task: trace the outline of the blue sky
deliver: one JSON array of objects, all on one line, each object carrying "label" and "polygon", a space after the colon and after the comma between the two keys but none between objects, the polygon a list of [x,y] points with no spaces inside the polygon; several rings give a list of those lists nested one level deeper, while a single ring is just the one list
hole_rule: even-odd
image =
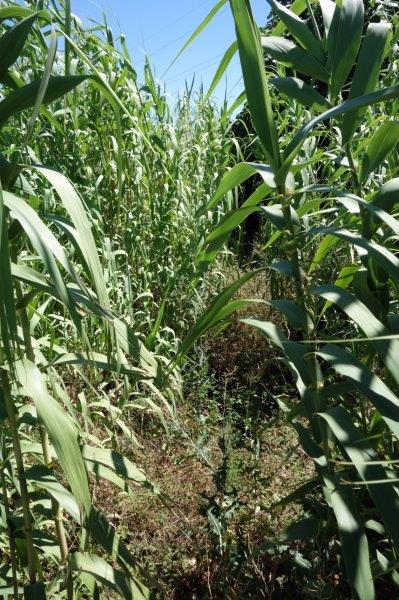
[{"label": "blue sky", "polygon": [[[72,11],[86,22],[89,18],[100,22],[104,11],[107,16],[108,22],[115,33],[124,33],[136,68],[139,72],[144,63],[144,56],[148,54],[155,68],[157,77],[164,80],[171,97],[175,97],[184,86],[186,78],[190,80],[195,72],[197,85],[202,81],[208,87],[224,52],[234,38],[234,29],[228,3],[222,8],[208,27],[186,51],[169,71],[164,75],[166,69],[184,42],[217,1],[215,0],[72,0]],[[242,90],[242,80],[238,58],[234,58],[226,75],[215,92],[215,99],[219,102],[223,99],[227,86],[227,95],[230,101],[234,100]],[[266,0],[251,0],[252,8],[258,24],[264,24],[268,11],[268,4]]]}]

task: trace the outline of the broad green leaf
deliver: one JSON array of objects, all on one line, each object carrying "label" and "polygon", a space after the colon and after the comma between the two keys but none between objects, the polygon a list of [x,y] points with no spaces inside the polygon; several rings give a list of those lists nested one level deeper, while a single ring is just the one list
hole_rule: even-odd
[{"label": "broad green leaf", "polygon": [[[57,479],[51,470],[43,465],[34,465],[26,470],[26,477],[29,484],[34,488],[40,490],[45,490],[60,506],[64,510],[79,524],[81,520],[81,515],[79,505],[75,498]],[[42,454],[41,444],[37,450],[26,448],[24,451]]]},{"label": "broad green leaf", "polygon": [[11,262],[9,245],[8,226],[8,212],[4,200],[4,194],[0,185],[0,271],[1,275],[0,296],[0,338],[2,342],[2,346],[8,360],[12,361],[13,347],[17,338],[17,321],[11,272]]},{"label": "broad green leaf", "polygon": [[[273,205],[261,206],[262,211],[273,224],[276,228],[282,231],[287,227],[286,219],[285,218],[282,205],[280,204]],[[299,224],[299,218],[297,213],[294,208],[290,206],[291,219],[295,224]]]},{"label": "broad green leaf", "polygon": [[92,278],[94,286],[96,290],[99,302],[106,310],[110,310],[110,304],[105,282],[92,230],[92,226],[89,220],[87,212],[79,195],[69,180],[62,174],[54,170],[42,167],[34,167],[34,169],[46,178],[56,191],[73,223],[76,231],[76,238],[82,255],[86,263]]},{"label": "broad green leaf", "polygon": [[12,66],[19,56],[34,22],[36,18],[35,14],[27,17],[15,25],[7,31],[3,35],[0,39],[0,74],[4,74],[8,68]]},{"label": "broad green leaf", "polygon": [[215,193],[207,205],[206,210],[211,210],[223,197],[226,193],[238,186],[257,173],[263,178],[265,185],[271,188],[275,187],[274,177],[271,168],[267,165],[256,163],[242,162],[237,164],[224,174]]},{"label": "broad green leaf", "polygon": [[[260,202],[266,198],[270,191],[270,187],[266,183],[262,183],[245,201],[241,206],[241,208],[245,208],[258,205]],[[274,186],[274,181],[272,181],[272,182]]]},{"label": "broad green leaf", "polygon": [[220,62],[206,95],[206,97],[210,97],[222,77],[235,54],[237,52],[238,46],[235,40],[228,48],[222,58],[221,62]]},{"label": "broad green leaf", "polygon": [[357,514],[355,500],[350,489],[341,485],[330,469],[326,457],[320,448],[314,441],[307,430],[300,423],[293,423],[305,452],[314,460],[316,469],[324,482],[324,493],[335,515],[342,546],[342,550],[347,576],[352,586],[361,600],[375,600],[375,595],[370,563],[369,548],[363,525]]},{"label": "broad green leaf", "polygon": [[317,248],[311,264],[309,270],[309,274],[313,272],[315,268],[317,268],[328,254],[339,242],[339,238],[332,235],[326,235],[319,244]]},{"label": "broad green leaf", "polygon": [[0,8],[0,20],[4,20],[14,18],[24,18],[36,15],[37,18],[44,19],[51,22],[52,18],[50,12],[45,10],[40,10],[36,12],[30,8],[14,5],[16,6],[7,6]]},{"label": "broad green leaf", "polygon": [[22,387],[22,393],[33,399],[38,415],[48,432],[61,466],[73,493],[85,514],[90,513],[91,501],[86,472],[80,448],[78,442],[78,433],[70,418],[56,401],[49,395],[42,375],[38,368],[31,362],[25,359],[16,364],[17,379]]},{"label": "broad green leaf", "polygon": [[[389,38],[390,26],[387,22],[369,23],[360,51],[349,95],[349,100],[375,90],[379,78],[381,65],[383,60]],[[342,127],[343,144],[348,143],[354,132],[365,109],[348,112],[343,118]]]},{"label": "broad green leaf", "polygon": [[[359,269],[359,265],[347,265],[342,268],[339,273],[336,280],[335,279],[334,285],[340,288],[345,289],[349,287],[353,280],[356,274]],[[321,316],[332,306],[332,302],[326,301],[320,315]]]},{"label": "broad green leaf", "polygon": [[278,90],[290,97],[293,98],[305,106],[329,106],[327,99],[322,96],[318,91],[298,78],[292,77],[274,77],[269,80]]},{"label": "broad green leaf", "polygon": [[318,60],[322,63],[324,62],[324,50],[321,42],[315,36],[302,19],[296,14],[275,0],[268,0],[268,1],[275,13],[284,24],[289,32],[300,45],[307,50]]},{"label": "broad green leaf", "polygon": [[[42,80],[38,79],[31,83],[9,93],[4,100],[0,102],[0,127],[12,116],[23,110],[33,107],[35,104]],[[71,76],[67,77],[55,76],[51,76],[43,100],[44,105],[50,103],[69,92],[82,82],[88,78],[85,76]]]},{"label": "broad green leaf", "polygon": [[276,175],[276,180],[280,181],[285,179],[287,173],[296,155],[297,155],[305,140],[312,130],[320,123],[331,118],[339,116],[355,109],[364,107],[399,96],[399,86],[396,86],[383,89],[348,100],[339,105],[332,108],[313,119],[301,127],[285,150],[283,163]]},{"label": "broad green leaf", "polygon": [[[290,7],[291,12],[297,15],[301,15],[307,8],[307,4],[306,0],[295,0]],[[272,31],[272,35],[278,36],[283,34],[286,29],[285,24],[280,20],[275,26]]]},{"label": "broad green leaf", "polygon": [[263,51],[261,45],[259,31],[254,21],[249,0],[229,0],[235,24],[236,34],[248,105],[256,132],[274,170],[280,166],[280,154],[278,138],[268,88],[268,83],[265,72]]},{"label": "broad green leaf", "polygon": [[207,244],[217,241],[221,238],[224,241],[233,229],[243,222],[249,215],[255,212],[259,212],[260,208],[256,206],[247,206],[235,210],[224,218],[219,226],[216,228],[207,236],[206,241]]},{"label": "broad green leaf", "polygon": [[317,353],[320,357],[329,362],[334,370],[341,375],[348,378],[355,383],[358,389],[367,397],[371,400],[394,435],[399,438],[399,399],[378,376],[372,373],[364,364],[359,361],[350,353],[332,344],[328,344],[320,349]]},{"label": "broad green leaf", "polygon": [[291,41],[283,37],[267,36],[262,36],[261,40],[264,51],[273,59],[299,72],[310,76],[320,81],[328,82],[328,71],[318,60],[306,51],[296,45]]},{"label": "broad green leaf", "polygon": [[356,60],[360,44],[364,20],[364,11],[363,0],[341,0],[341,2],[337,2],[327,38],[328,56],[328,64],[330,72],[330,76],[329,85],[332,98],[336,98],[348,77]]},{"label": "broad green leaf", "polygon": [[369,255],[373,257],[379,264],[391,277],[393,281],[397,281],[399,277],[399,259],[384,246],[380,245],[373,241],[368,240],[348,230],[343,229],[321,228],[315,228],[312,233],[327,233],[333,235],[367,251]]},{"label": "broad green leaf", "polygon": [[373,206],[378,207],[389,213],[395,205],[399,203],[399,178],[394,178],[384,184],[376,194],[371,198],[370,202]]},{"label": "broad green leaf", "polygon": [[129,577],[125,572],[114,568],[99,556],[91,554],[78,552],[75,552],[69,555],[69,567],[74,571],[89,573],[99,582],[109,589],[117,593],[127,600],[143,600],[149,598],[149,592],[145,586]]},{"label": "broad green leaf", "polygon": [[[311,292],[318,295],[340,307],[363,331],[365,335],[371,338],[378,336],[386,335],[391,333],[374,315],[368,307],[353,294],[339,287],[332,285],[324,285],[312,289]],[[399,340],[387,340],[373,343],[379,356],[383,359],[387,367],[398,384],[399,384],[399,371],[398,367],[399,347]]]},{"label": "broad green leaf", "polygon": [[9,192],[3,192],[3,196],[4,202],[9,209],[12,217],[18,220],[28,236],[32,245],[42,260],[50,276],[58,296],[64,304],[68,307],[76,325],[79,326],[75,308],[73,302],[64,282],[55,259],[56,258],[70,275],[74,277],[74,271],[71,266],[64,250],[53,234],[40,219],[35,211],[22,199]]},{"label": "broad green leaf", "polygon": [[362,182],[366,180],[369,174],[376,170],[381,164],[390,151],[396,146],[399,141],[399,121],[386,121],[374,132],[367,146],[366,152],[362,159],[359,178]]},{"label": "broad green leaf", "polygon": [[283,300],[271,300],[270,305],[276,309],[282,312],[291,326],[297,329],[305,329],[310,324],[308,316],[306,315],[294,301],[282,299]]},{"label": "broad green leaf", "polygon": [[[374,449],[366,443],[362,434],[354,426],[350,415],[341,405],[321,414],[338,440],[342,445],[361,478],[364,482],[376,480],[385,480],[389,478],[387,471],[381,464],[364,464],[374,461],[378,461],[378,456]],[[368,485],[368,491],[375,504],[392,539],[396,548],[399,548],[399,531],[397,526],[399,511],[399,496],[393,485]]]},{"label": "broad green leaf", "polygon": [[116,473],[120,477],[128,481],[132,481],[149,489],[156,491],[154,486],[148,479],[143,470],[139,468],[126,458],[116,451],[85,445],[82,447],[82,456],[86,463],[92,463],[94,471],[95,472],[96,465],[101,465]]}]

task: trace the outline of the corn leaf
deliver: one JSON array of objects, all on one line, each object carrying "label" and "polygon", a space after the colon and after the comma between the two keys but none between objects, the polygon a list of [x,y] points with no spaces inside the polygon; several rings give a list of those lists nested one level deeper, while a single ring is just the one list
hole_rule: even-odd
[{"label": "corn leaf", "polygon": [[389,153],[393,150],[399,141],[399,121],[385,121],[374,133],[368,143],[367,146],[366,152],[362,159],[359,178],[362,182],[366,180],[369,174],[376,170],[381,164]]},{"label": "corn leaf", "polygon": [[[390,25],[384,22],[378,23],[370,23],[367,29],[366,34],[363,40],[358,59],[349,94],[349,100],[375,90],[379,78],[381,65],[386,51],[387,45],[389,39]],[[360,109],[345,114],[342,124],[342,129],[343,143],[345,144],[349,142],[359,122],[360,117],[364,113],[364,109]]]},{"label": "corn leaf", "polygon": [[[391,333],[374,315],[369,308],[354,295],[347,291],[339,287],[332,285],[324,285],[311,289],[312,293],[316,294],[333,303],[340,307],[363,331],[366,336],[371,338],[379,336],[387,335]],[[372,342],[379,356],[383,359],[387,367],[398,384],[399,380],[398,359],[399,355],[399,340],[390,340]]]},{"label": "corn leaf", "polygon": [[266,186],[273,189],[275,186],[274,177],[271,168],[267,165],[258,163],[242,162],[237,164],[224,174],[213,196],[206,207],[206,210],[213,209],[226,193],[245,182],[249,178],[258,173],[262,178]]},{"label": "corn leaf", "polygon": [[32,15],[27,17],[15,25],[7,31],[3,35],[0,39],[0,74],[2,75],[6,72],[8,68],[12,66],[19,56],[25,43],[36,17],[35,13]]},{"label": "corn leaf", "polygon": [[16,369],[17,378],[22,388],[22,393],[33,399],[38,415],[48,432],[61,466],[64,472],[73,494],[78,501],[84,514],[88,514],[91,506],[91,500],[88,485],[86,472],[78,441],[78,433],[70,418],[56,401],[49,395],[42,375],[38,368],[27,359],[17,362]]},{"label": "corn leaf", "polygon": [[322,63],[324,62],[324,50],[321,42],[315,36],[302,19],[297,14],[275,0],[268,0],[268,1],[276,15],[284,24],[289,32],[302,47],[307,50],[318,60]]},{"label": "corn leaf", "polygon": [[275,171],[280,166],[280,153],[277,134],[272,110],[264,64],[264,59],[260,39],[259,31],[254,21],[249,0],[229,0],[235,24],[238,47],[248,104],[254,126],[260,141]]},{"label": "corn leaf", "polygon": [[319,0],[319,3],[322,15],[324,27],[325,38],[327,39],[329,31],[334,14],[336,6],[335,2],[331,0]]},{"label": "corn leaf", "polygon": [[328,72],[324,65],[308,52],[299,47],[286,38],[273,36],[262,36],[261,40],[263,49],[267,55],[279,62],[299,72],[312,77],[318,81],[328,82]]},{"label": "corn leaf", "polygon": [[[387,470],[380,464],[364,464],[369,462],[378,461],[378,456],[374,449],[366,442],[360,432],[354,427],[349,413],[341,406],[337,406],[320,415],[328,424],[331,430],[341,444],[357,471],[359,475],[364,482],[390,479]],[[399,497],[393,485],[368,485],[368,490],[383,520],[386,529],[389,533],[396,548],[399,548],[399,533],[397,525],[399,510]]]},{"label": "corn leaf", "polygon": [[[0,102],[0,126],[4,124],[10,117],[24,110],[34,106],[43,79],[38,79],[31,83],[9,93],[4,100]],[[48,104],[67,93],[73,89],[87,78],[86,76],[71,76],[67,77],[55,76],[50,76],[47,88],[43,100],[43,104]]]},{"label": "corn leaf", "polygon": [[330,71],[330,90],[332,98],[336,98],[347,79],[355,63],[361,40],[364,18],[364,11],[363,0],[342,0],[341,2],[337,2],[327,38],[328,56],[328,64]]},{"label": "corn leaf", "polygon": [[365,534],[364,527],[357,514],[355,501],[351,491],[339,484],[334,475],[329,468],[326,457],[305,428],[298,423],[294,423],[302,445],[307,454],[314,460],[316,468],[324,483],[324,493],[332,508],[336,519],[340,536],[347,576],[352,586],[361,600],[374,600],[375,596],[373,580],[371,571],[369,550],[367,538]]},{"label": "corn leaf", "polygon": [[399,399],[378,376],[372,373],[364,364],[359,361],[350,353],[332,344],[327,344],[320,349],[317,353],[320,357],[329,362],[333,369],[338,373],[354,382],[358,389],[367,397],[371,400],[394,435],[399,437]]},{"label": "corn leaf", "polygon": [[329,106],[327,99],[322,96],[318,91],[298,78],[292,77],[274,77],[269,80],[277,89],[292,98],[293,98],[305,106]]},{"label": "corn leaf", "polygon": [[89,573],[99,582],[109,589],[117,593],[127,600],[143,600],[149,598],[149,592],[145,587],[127,576],[127,574],[120,570],[114,568],[103,559],[96,555],[78,552],[73,552],[69,558],[69,567],[74,571]]},{"label": "corn leaf", "polygon": [[399,96],[399,86],[392,87],[383,89],[360,96],[346,101],[339,105],[328,110],[314,118],[300,128],[285,150],[283,162],[279,170],[276,174],[278,181],[284,180],[295,157],[298,153],[304,142],[307,137],[318,124],[329,119],[340,116],[355,109],[369,106]]}]

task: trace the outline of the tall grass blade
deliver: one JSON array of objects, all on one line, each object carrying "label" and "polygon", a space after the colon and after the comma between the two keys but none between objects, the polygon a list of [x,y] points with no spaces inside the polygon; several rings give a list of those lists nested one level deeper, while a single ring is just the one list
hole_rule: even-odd
[{"label": "tall grass blade", "polygon": [[[379,22],[381,23],[370,23],[367,28],[366,33],[361,46],[358,59],[349,94],[349,100],[375,90],[380,73],[381,65],[388,45],[389,35],[391,28],[389,23]],[[344,117],[342,124],[343,143],[345,144],[349,142],[359,122],[360,117],[364,114],[364,109],[347,113]]]},{"label": "tall grass blade", "polygon": [[361,40],[364,20],[364,11],[363,0],[343,0],[337,2],[328,35],[327,43],[328,49],[328,63],[330,71],[330,88],[332,100],[337,97],[342,87],[345,83],[356,60]]},{"label": "tall grass blade", "polygon": [[18,380],[22,388],[22,393],[33,399],[36,406],[38,415],[48,432],[61,466],[73,493],[79,503],[84,516],[90,513],[91,501],[86,472],[80,448],[78,442],[78,432],[75,425],[57,402],[48,393],[43,375],[35,365],[28,360],[24,359],[16,364],[16,372]]},{"label": "tall grass blade", "polygon": [[264,61],[259,32],[252,15],[250,4],[248,0],[230,0],[230,4],[235,23],[237,40],[241,64],[249,108],[254,126],[260,141],[271,163],[272,168],[276,170],[280,164],[280,153],[278,139],[268,88],[268,83],[265,72]]}]

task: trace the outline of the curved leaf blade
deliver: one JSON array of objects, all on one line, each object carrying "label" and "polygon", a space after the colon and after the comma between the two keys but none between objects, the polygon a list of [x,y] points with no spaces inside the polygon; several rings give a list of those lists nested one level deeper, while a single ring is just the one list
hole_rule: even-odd
[{"label": "curved leaf blade", "polygon": [[[361,47],[349,95],[349,99],[351,99],[365,94],[374,91],[378,81],[381,66],[386,50],[389,38],[390,24],[383,22],[369,24]],[[343,117],[342,128],[343,144],[348,143],[354,132],[364,111],[360,109],[349,112]]]}]

